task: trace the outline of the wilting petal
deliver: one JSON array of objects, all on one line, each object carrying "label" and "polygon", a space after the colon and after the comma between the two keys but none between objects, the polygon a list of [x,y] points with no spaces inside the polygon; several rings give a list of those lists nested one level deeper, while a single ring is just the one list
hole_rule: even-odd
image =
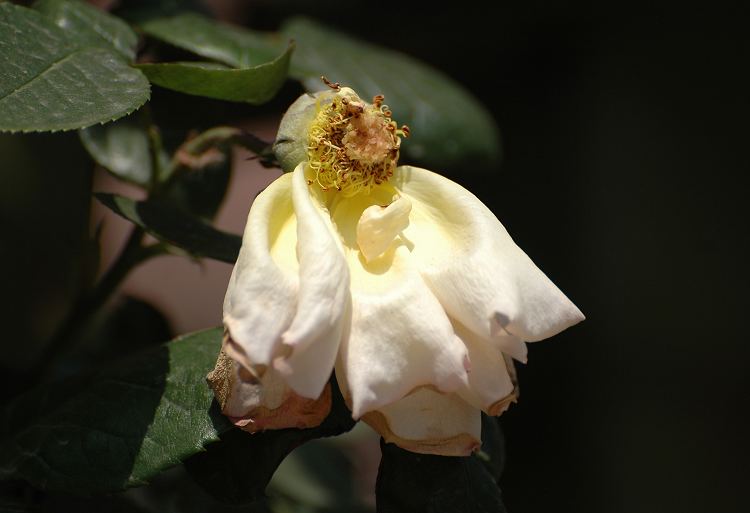
[{"label": "wilting petal", "polygon": [[293,174],[292,196],[297,225],[297,253],[299,264],[299,290],[297,302],[297,312],[288,329],[282,336],[283,344],[292,351],[287,356],[277,359],[274,364],[277,370],[285,376],[287,384],[303,397],[317,398],[330,377],[340,342],[344,318],[350,302],[349,285],[349,272],[342,248],[334,237],[328,214],[321,215],[321,207],[315,204],[315,200],[311,195],[304,173],[305,163],[298,165]]},{"label": "wilting petal", "polygon": [[504,412],[516,398],[516,388],[507,365],[512,365],[512,361],[507,362],[500,348],[491,342],[480,337],[455,321],[454,328],[457,334],[466,345],[471,363],[471,370],[469,374],[469,387],[456,392],[467,402],[493,416],[497,416]]},{"label": "wilting petal", "polygon": [[534,341],[546,338],[584,319],[579,310],[534,264],[530,259],[513,241],[496,217],[474,195],[454,182],[424,169],[402,166],[397,171],[395,184],[413,203],[410,225],[404,233],[414,244],[413,256],[418,260],[420,271],[433,291],[450,315],[479,335],[487,337],[507,332],[527,341]]},{"label": "wilting petal", "polygon": [[232,344],[225,344],[225,351],[249,370],[261,375],[281,348],[281,335],[288,327],[296,311],[298,283],[298,265],[295,257],[296,223],[291,196],[292,175],[284,175],[271,184],[257,196],[250,209],[239,256],[232,273],[224,302],[224,323],[231,335]]},{"label": "wilting petal", "polygon": [[286,386],[281,378],[273,369],[269,369],[260,379],[255,378],[241,365],[221,351],[214,370],[209,373],[207,380],[213,390],[223,413],[237,426],[246,431],[255,432],[267,429],[305,428],[318,426],[329,413],[331,405],[331,394],[330,387],[326,388],[319,398],[313,400],[301,397]]},{"label": "wilting petal", "polygon": [[384,204],[378,194],[341,200],[332,212],[332,217],[346,247],[351,274],[352,316],[350,332],[342,343],[339,367],[355,419],[367,412],[395,401],[420,385],[433,385],[444,391],[452,391],[467,385],[467,356],[465,347],[455,334],[449,320],[440,304],[424,283],[409,254],[405,241],[398,240],[380,257],[368,262],[360,252],[357,242],[356,228],[363,211],[374,204]]},{"label": "wilting petal", "polygon": [[396,444],[400,447],[413,452],[449,456],[468,456],[480,447],[481,427],[481,415],[479,410],[471,406],[455,394],[442,394],[428,388],[420,388],[402,399],[367,414],[363,417],[387,442]]},{"label": "wilting petal", "polygon": [[323,215],[311,196],[301,166],[296,173],[280,177],[257,197],[250,211],[243,239],[243,245],[225,297],[224,324],[232,335],[224,350],[258,377],[271,365],[284,376],[288,385],[302,397],[318,398],[331,373],[341,335],[343,316],[347,313],[349,274],[342,251],[332,233],[329,220]]}]

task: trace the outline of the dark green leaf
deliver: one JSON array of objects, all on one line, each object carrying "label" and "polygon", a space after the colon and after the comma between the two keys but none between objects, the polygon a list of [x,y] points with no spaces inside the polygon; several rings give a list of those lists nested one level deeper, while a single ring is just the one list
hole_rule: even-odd
[{"label": "dark green leaf", "polygon": [[33,7],[59,27],[70,33],[74,33],[77,40],[85,46],[112,48],[130,61],[134,60],[138,38],[134,31],[124,22],[118,18],[79,0],[38,0]]},{"label": "dark green leaf", "polygon": [[211,329],[183,337],[99,371],[91,377],[38,387],[13,401],[4,411],[0,432],[4,441],[0,446],[0,478],[21,478],[38,488],[83,493],[110,492],[141,485],[165,469],[202,450],[230,426],[224,417],[210,409],[214,395],[205,382],[205,376],[213,366],[220,347],[222,333],[220,329]]},{"label": "dark green leaf", "polygon": [[185,62],[175,63],[142,64],[138,66],[154,84],[183,93],[223,100],[261,104],[271,99],[285,81],[293,46],[291,45],[273,60],[249,68],[235,69],[212,63]]},{"label": "dark green leaf", "polygon": [[283,27],[282,33],[295,40],[297,47],[290,70],[290,75],[302,81],[308,90],[315,91],[325,88],[320,79],[321,75],[352,88],[365,99],[383,93],[397,121],[410,126],[412,137],[402,143],[402,153],[405,157],[433,167],[436,171],[459,164],[470,168],[479,168],[497,162],[500,155],[500,139],[498,130],[491,116],[466,89],[449,77],[419,61],[399,53],[359,41],[309,20],[296,18]]},{"label": "dark green leaf", "polygon": [[38,12],[5,2],[0,4],[0,131],[41,131],[80,128],[122,117],[140,107],[149,97],[149,84],[141,72],[128,66],[121,56],[108,48],[90,46],[85,36],[75,31],[63,30]]},{"label": "dark green leaf", "polygon": [[377,504],[377,513],[404,513],[413,512],[436,513],[505,513],[501,493],[493,477],[477,457],[452,457],[418,454],[404,450],[393,444],[387,444],[381,441],[382,456],[376,488]]},{"label": "dark green leaf", "polygon": [[305,429],[288,429],[263,432],[252,434],[236,429],[221,434],[221,442],[210,445],[207,451],[197,454],[184,463],[186,468],[196,481],[219,500],[233,504],[249,504],[261,498],[269,481],[284,458],[296,447],[308,441],[323,437],[334,436],[350,430],[355,424],[338,388],[335,377],[331,379],[332,393],[332,403],[331,412],[319,427]]},{"label": "dark green leaf", "polygon": [[136,113],[119,120],[102,125],[96,125],[80,131],[80,137],[84,146],[97,163],[111,172],[119,178],[145,187],[151,184],[153,171],[150,145],[147,130],[140,115]]},{"label": "dark green leaf", "polygon": [[268,36],[241,28],[228,25],[195,13],[182,13],[174,16],[149,20],[141,25],[141,29],[150,36],[206,58],[221,62],[235,68],[247,68],[267,62],[279,54],[279,43]]},{"label": "dark green leaf", "polygon": [[156,238],[182,249],[196,257],[206,257],[230,263],[235,263],[241,245],[241,237],[223,232],[216,229],[201,220],[171,206],[162,204],[152,201],[136,201],[132,199],[112,194],[98,193],[94,195],[106,206],[121,216],[140,226]]}]

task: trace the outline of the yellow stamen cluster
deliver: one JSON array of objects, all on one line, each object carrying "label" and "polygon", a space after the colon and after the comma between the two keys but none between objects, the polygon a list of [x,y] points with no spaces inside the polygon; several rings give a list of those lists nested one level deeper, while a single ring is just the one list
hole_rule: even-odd
[{"label": "yellow stamen cluster", "polygon": [[324,191],[335,189],[348,197],[360,193],[369,193],[373,187],[386,181],[393,175],[399,156],[400,136],[408,137],[408,127],[397,128],[396,122],[391,119],[391,112],[383,102],[383,95],[377,95],[371,104],[365,103],[349,89],[341,89],[338,84],[328,84],[337,91],[330,102],[318,104],[316,115],[309,128],[308,153],[309,168],[315,172],[315,180]]}]

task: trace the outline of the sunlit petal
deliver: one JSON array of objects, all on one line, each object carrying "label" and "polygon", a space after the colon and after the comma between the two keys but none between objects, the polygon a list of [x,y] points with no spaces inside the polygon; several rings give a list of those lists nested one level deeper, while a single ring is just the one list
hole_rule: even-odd
[{"label": "sunlit petal", "polygon": [[285,175],[276,180],[257,196],[251,207],[244,234],[242,247],[228,286],[224,302],[224,323],[230,333],[233,343],[225,349],[227,353],[256,374],[261,374],[281,349],[281,335],[289,326],[296,312],[298,285],[298,266],[295,254],[297,221],[294,215],[291,194],[292,175]]},{"label": "sunlit petal", "polygon": [[394,443],[412,452],[450,456],[467,456],[479,448],[481,436],[481,412],[467,403],[455,394],[442,394],[428,388],[420,388],[404,398],[365,415],[364,419],[389,443]]},{"label": "sunlit petal", "polygon": [[[358,250],[356,228],[363,211],[383,200],[375,193],[368,196],[360,196],[339,201],[332,213],[332,218],[346,248],[351,275],[352,315],[350,331],[341,348],[341,370],[345,375],[354,417],[397,400],[418,386],[433,385],[443,391],[453,391],[467,383],[467,355],[465,346],[455,334],[445,311],[422,279],[412,260],[406,242],[398,240],[380,257],[368,262]],[[382,190],[382,195],[390,198],[388,190]]]},{"label": "sunlit petal", "polygon": [[287,331],[282,334],[282,341],[288,351],[275,361],[275,368],[284,375],[289,386],[302,396],[313,398],[318,396],[328,380],[334,364],[343,327],[343,320],[348,311],[350,300],[348,267],[340,244],[334,236],[328,215],[315,203],[304,175],[304,164],[300,164],[293,173],[292,196],[295,216],[297,220],[297,253],[299,264],[299,288],[296,314]]},{"label": "sunlit petal", "polygon": [[542,340],[584,319],[576,306],[556,287],[514,242],[492,212],[467,190],[446,178],[426,170],[402,165],[397,171],[394,184],[413,201],[413,211],[409,226],[405,231],[406,237],[414,243],[413,255],[423,276],[448,313],[473,331],[483,336],[490,336],[506,332],[528,341]]}]

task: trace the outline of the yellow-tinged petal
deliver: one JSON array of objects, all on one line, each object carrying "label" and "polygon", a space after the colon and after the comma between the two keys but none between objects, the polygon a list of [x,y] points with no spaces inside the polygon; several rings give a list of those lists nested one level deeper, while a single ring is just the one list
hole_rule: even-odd
[{"label": "yellow-tinged petal", "polygon": [[464,401],[457,394],[442,394],[428,388],[420,388],[407,396],[378,410],[366,414],[363,419],[375,429],[386,441],[413,452],[449,456],[468,456],[481,446],[481,412]]},{"label": "yellow-tinged petal", "polygon": [[225,299],[224,323],[231,335],[230,343],[225,344],[225,351],[258,377],[271,366],[283,376],[288,386],[302,397],[317,398],[327,383],[335,360],[350,299],[348,269],[340,244],[334,236],[328,215],[309,193],[302,163],[294,173],[280,177],[256,198],[250,211],[240,254],[232,275]]},{"label": "yellow-tinged petal", "polygon": [[287,331],[282,334],[283,345],[291,351],[274,362],[274,366],[285,378],[288,385],[303,397],[316,398],[327,382],[333,367],[342,333],[345,318],[349,311],[350,298],[349,287],[349,270],[340,243],[331,226],[330,218],[310,193],[304,172],[305,164],[297,165],[292,178],[292,196],[295,216],[297,220],[297,252],[299,264],[299,289],[297,299],[297,312]]},{"label": "yellow-tinged petal", "polygon": [[[519,396],[512,359],[526,361],[526,342],[546,338],[584,319],[582,314],[513,241],[496,217],[473,194],[448,179],[424,169],[397,166],[401,137],[408,137],[408,127],[398,128],[381,95],[368,104],[352,90],[327,83],[333,89],[319,94],[302,96],[285,114],[274,149],[285,170],[294,172],[278,179],[257,197],[249,214],[243,244],[225,299],[225,324],[229,333],[222,348],[233,362],[222,356],[210,378],[223,411],[246,430],[310,425],[323,419],[319,415],[330,404],[330,388],[326,386],[335,359],[340,387],[355,419],[362,417],[390,441],[414,452],[465,456],[479,446],[482,411],[499,416]],[[218,373],[222,357],[231,373]]]},{"label": "yellow-tinged petal", "polygon": [[454,391],[468,384],[466,369],[468,365],[466,348],[455,334],[445,311],[422,279],[409,252],[409,243],[398,237],[382,256],[368,262],[360,252],[357,240],[357,226],[363,212],[373,205],[383,204],[383,197],[392,198],[392,191],[382,188],[372,194],[344,198],[335,203],[331,211],[333,221],[344,242],[351,275],[352,314],[350,331],[342,342],[337,373],[345,384],[344,393],[351,405],[354,417],[358,418],[365,413],[396,401],[420,385],[433,385],[443,391]]},{"label": "yellow-tinged petal", "polygon": [[357,224],[357,244],[362,254],[368,262],[383,254],[392,244],[397,236],[408,226],[411,209],[411,203],[407,197],[399,197],[387,205],[371,205],[364,210]]},{"label": "yellow-tinged petal", "polygon": [[450,316],[481,336],[487,338],[509,333],[523,340],[536,341],[549,337],[584,319],[580,311],[544,274],[514,242],[492,212],[470,192],[448,179],[424,169],[403,166],[398,168],[393,183],[413,202],[412,214],[405,235],[414,245],[413,256],[421,273]]},{"label": "yellow-tinged petal", "polygon": [[276,180],[257,196],[250,209],[239,256],[232,273],[224,301],[224,323],[234,343],[224,346],[227,353],[249,370],[260,376],[281,350],[281,335],[288,327],[296,311],[298,284],[298,266],[295,255],[296,235],[296,224],[291,195],[292,175],[285,175]]}]

